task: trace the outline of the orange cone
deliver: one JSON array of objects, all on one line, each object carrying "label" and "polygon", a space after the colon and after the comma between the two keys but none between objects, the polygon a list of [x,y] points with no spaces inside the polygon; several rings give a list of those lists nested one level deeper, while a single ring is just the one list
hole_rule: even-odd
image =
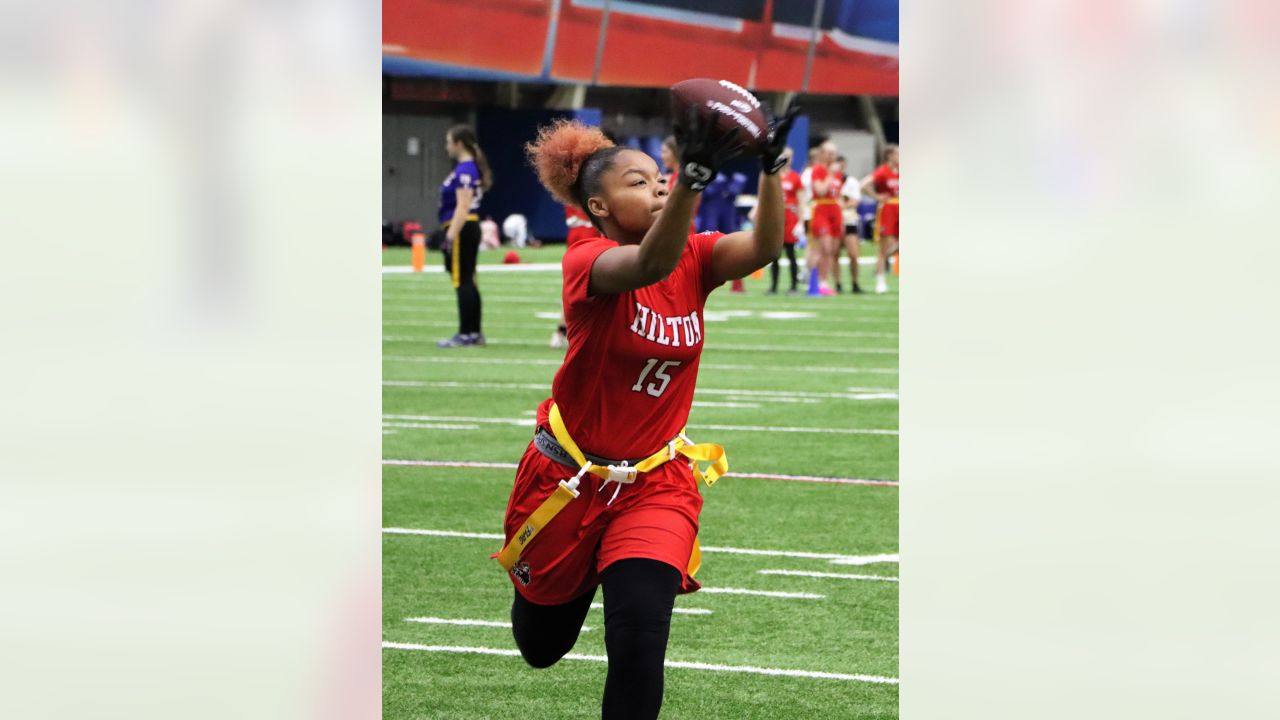
[{"label": "orange cone", "polygon": [[896,276],[900,276],[900,254],[895,254],[891,259],[893,266],[893,274]]},{"label": "orange cone", "polygon": [[411,235],[412,251],[412,266],[414,272],[422,272],[425,262],[425,255],[426,251],[424,234],[420,232],[416,232]]}]

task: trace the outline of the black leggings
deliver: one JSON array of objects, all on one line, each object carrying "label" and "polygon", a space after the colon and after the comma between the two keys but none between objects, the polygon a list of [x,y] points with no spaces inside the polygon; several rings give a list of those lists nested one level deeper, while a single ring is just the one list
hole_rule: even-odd
[{"label": "black leggings", "polygon": [[478,221],[471,220],[464,223],[460,232],[459,240],[450,251],[444,254],[444,264],[446,272],[451,274],[455,284],[460,321],[458,333],[462,334],[481,333],[481,299],[475,280],[478,250],[480,245],[481,233]]},{"label": "black leggings", "polygon": [[[623,559],[612,564],[600,574],[604,593],[605,642],[609,659],[602,706],[602,720],[650,720],[657,718],[662,702],[664,678],[663,667],[673,605],[682,580],[680,571],[662,562],[646,559]],[[534,605],[516,592],[511,614],[516,644],[525,660],[534,668],[550,667],[573,648],[595,593],[594,589],[567,603],[553,606]]]},{"label": "black leggings", "polygon": [[[794,244],[790,244],[784,243],[783,247],[789,260],[789,269],[791,285],[792,290],[797,289],[797,273],[798,271]],[[776,291],[778,283],[779,273],[780,256],[771,264],[771,289]]]}]

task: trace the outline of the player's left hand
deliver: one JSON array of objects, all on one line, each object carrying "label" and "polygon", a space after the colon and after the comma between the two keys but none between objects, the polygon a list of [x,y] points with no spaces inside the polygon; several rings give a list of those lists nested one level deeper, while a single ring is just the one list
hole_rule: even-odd
[{"label": "player's left hand", "polygon": [[761,151],[761,158],[763,171],[770,175],[778,173],[788,163],[782,155],[787,146],[786,141],[799,111],[799,106],[792,105],[781,118],[775,118],[769,110],[769,129],[765,144]]}]

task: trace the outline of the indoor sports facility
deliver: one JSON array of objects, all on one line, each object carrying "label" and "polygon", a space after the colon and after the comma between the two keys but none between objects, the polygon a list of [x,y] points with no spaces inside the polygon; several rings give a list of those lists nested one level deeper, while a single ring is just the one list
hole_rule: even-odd
[{"label": "indoor sports facility", "polygon": [[[799,192],[791,256],[710,294],[701,319],[706,337],[687,433],[693,441],[722,444],[730,471],[712,487],[702,486],[700,591],[678,596],[670,628],[662,718],[893,718],[898,716],[899,444],[898,312],[902,273],[897,241],[881,234],[889,205],[897,226],[898,10],[897,0],[630,0],[383,0],[383,417],[383,718],[597,718],[607,663],[601,605],[593,603],[573,652],[551,668],[535,670],[524,663],[511,639],[511,580],[491,556],[504,546],[503,516],[516,468],[535,428],[535,414],[565,356],[560,266],[574,222],[540,184],[523,151],[541,126],[563,117],[597,127],[664,167],[663,141],[673,133],[671,86],[690,78],[718,79],[746,89],[777,112],[799,108],[787,140],[797,178],[841,168],[829,200],[843,221],[825,254],[808,218],[821,199]],[[483,342],[441,347],[458,325],[449,243],[438,218],[441,188],[456,171],[445,142],[459,125],[472,128],[493,177],[474,210],[482,231],[474,278],[482,298]],[[735,232],[753,227],[759,161],[742,156],[726,164],[705,188],[694,221],[697,231]],[[892,196],[875,178],[894,151]]]}]

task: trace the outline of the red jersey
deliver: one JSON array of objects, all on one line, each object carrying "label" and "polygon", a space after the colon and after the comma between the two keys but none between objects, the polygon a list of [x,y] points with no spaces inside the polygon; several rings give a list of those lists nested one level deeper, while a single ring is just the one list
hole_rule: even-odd
[{"label": "red jersey", "polygon": [[887,193],[893,198],[899,198],[899,169],[891,168],[887,163],[878,167],[872,174],[873,186],[874,190],[879,193]]},{"label": "red jersey", "polygon": [[784,193],[784,206],[794,212],[798,211],[799,205],[798,193],[802,190],[802,180],[800,174],[793,169],[789,169],[781,175],[780,180],[781,186]]},{"label": "red jersey", "polygon": [[[814,200],[824,199],[839,200],[844,180],[843,174],[830,171],[826,166],[817,163],[813,167],[811,179],[813,184]],[[830,180],[825,193],[819,194],[816,189],[818,181]]]},{"label": "red jersey", "polygon": [[[685,427],[691,407],[703,343],[705,301],[714,286],[711,261],[712,248],[722,233],[712,232],[691,235],[676,269],[659,283],[619,294],[587,296],[591,267],[601,253],[619,244],[604,237],[589,238],[568,249],[562,261],[564,282],[562,296],[568,341],[567,355],[553,382],[552,397],[559,406],[570,435],[584,452],[616,460],[642,458],[656,451]],[[545,426],[550,400],[539,406],[536,420]]]}]

